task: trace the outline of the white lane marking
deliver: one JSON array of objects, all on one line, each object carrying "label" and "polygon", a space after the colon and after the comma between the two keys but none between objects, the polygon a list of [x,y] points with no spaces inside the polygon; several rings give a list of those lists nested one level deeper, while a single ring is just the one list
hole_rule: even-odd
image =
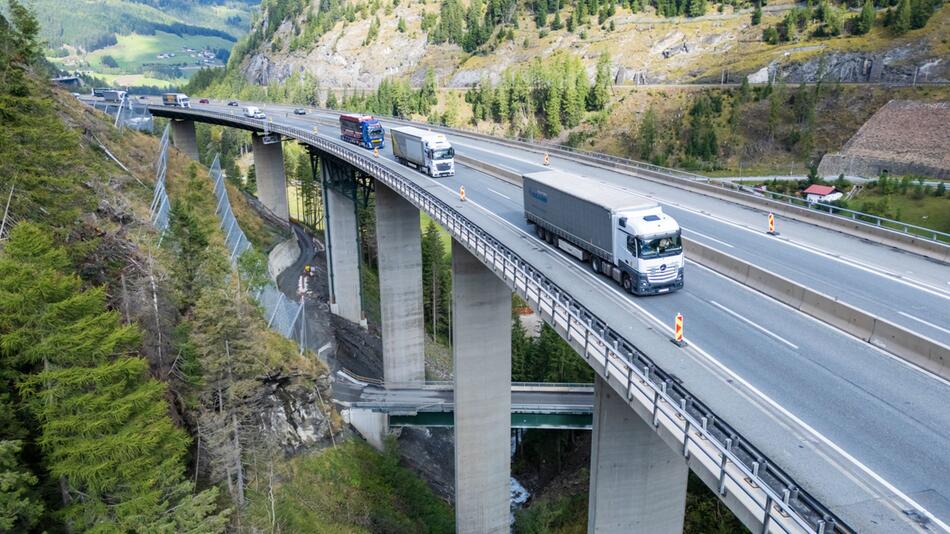
[{"label": "white lane marking", "polygon": [[867,342],[813,316],[803,312],[733,279],[693,260],[687,260],[688,263],[737,286],[742,289],[758,297],[763,297],[785,308],[793,313],[830,330],[837,335],[845,335],[861,342],[864,346],[881,355],[909,369],[921,373],[945,386],[950,386],[950,381],[932,372],[893,354],[873,344]]},{"label": "white lane marking", "polygon": [[[883,269],[882,267],[868,264],[855,259],[832,255],[809,245],[793,241],[785,237],[775,241],[845,264],[908,286],[950,300],[950,295],[943,289],[923,281],[910,279],[898,276]],[[661,199],[640,193],[620,184],[607,182],[602,179],[598,181],[606,186],[621,190],[668,205],[673,206],[709,219],[726,224],[761,237],[775,240],[774,236],[766,236],[762,231],[733,222],[721,217],[705,213],[698,209],[686,206],[680,203]],[[503,154],[503,157],[529,164],[536,165],[538,163],[508,154]],[[622,173],[615,170],[613,172],[621,177],[637,180],[646,180],[633,174]],[[463,143],[456,143],[478,151],[494,154],[496,153]],[[584,165],[583,163],[568,159],[572,163]],[[677,187],[668,183],[667,187]]]},{"label": "white lane marking", "polygon": [[707,235],[691,229],[684,227],[681,228],[693,234],[695,234],[703,238],[720,244],[730,248],[734,248],[734,246],[730,244]]},{"label": "white lane marking", "polygon": [[[867,466],[777,402],[768,396],[703,349],[696,343],[690,340],[690,347],[705,358],[723,373],[757,396],[772,408],[799,426],[867,475],[883,486],[885,490],[896,496],[944,530],[950,532],[950,527],[932,513]],[[622,303],[633,307],[656,324],[660,329],[672,335],[674,329],[668,322],[664,322],[631,299],[624,298]],[[513,228],[519,233],[530,235],[508,221],[473,201],[469,202],[490,216]],[[619,299],[615,287],[608,285],[606,281],[595,277],[590,280],[608,289],[605,295],[616,303]],[[558,253],[549,256],[575,269],[582,269],[578,264],[568,261]],[[456,193],[449,188],[429,178],[434,183],[450,192]]]},{"label": "white lane marking", "polygon": [[491,188],[487,188],[489,191],[508,200],[512,200],[510,199],[512,198],[499,192]]},{"label": "white lane marking", "polygon": [[899,314],[913,320],[917,321],[921,323],[948,334],[950,334],[950,330],[947,329],[932,323],[925,320],[909,314],[899,310]]},{"label": "white lane marking", "polygon": [[879,267],[869,265],[854,259],[837,256],[801,243],[796,242],[786,238],[776,238],[763,232],[693,208],[687,207],[681,204],[665,200],[659,200],[652,196],[643,194],[626,187],[602,181],[599,182],[609,187],[625,191],[632,194],[678,208],[696,215],[731,226],[749,233],[760,238],[768,239],[778,243],[783,243],[799,249],[887,279],[950,301],[950,294],[942,289],[918,280],[911,280],[896,274],[888,272]]},{"label": "white lane marking", "polygon": [[724,306],[713,300],[708,301],[713,305],[742,321],[781,342],[782,342],[798,351],[799,347],[782,337],[774,333],[760,325],[752,321],[732,310]]}]

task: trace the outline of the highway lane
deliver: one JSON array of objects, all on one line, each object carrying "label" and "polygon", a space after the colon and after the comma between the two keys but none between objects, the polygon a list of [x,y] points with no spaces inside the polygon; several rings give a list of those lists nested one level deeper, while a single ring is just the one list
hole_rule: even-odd
[{"label": "highway lane", "polygon": [[[931,491],[938,495],[931,504],[940,516],[950,517],[950,478],[934,485],[932,468],[950,471],[950,385],[917,370],[867,344],[691,262],[685,289],[663,297],[637,298],[625,294],[619,286],[602,277],[605,284],[618,298],[634,302],[669,326],[675,313],[685,313],[688,340],[701,344],[714,357],[849,452],[854,450],[864,463],[911,493]],[[524,221],[520,187],[462,166],[455,177],[427,179],[453,192],[466,185],[466,197],[493,212],[534,240],[533,228]],[[552,253],[586,273],[590,267],[551,248]],[[911,468],[894,469],[908,454],[922,461]],[[880,431],[881,418],[894,417],[886,432]],[[388,148],[380,156],[396,161]],[[840,413],[851,414],[844,422],[836,417]]]},{"label": "highway lane", "polygon": [[[614,187],[658,202],[687,230],[686,235],[715,248],[842,300],[926,337],[950,346],[950,269],[933,261],[886,247],[870,244],[844,234],[793,221],[779,220],[780,234],[792,233],[793,237],[787,235],[771,236],[764,232],[766,221],[762,213],[723,201],[561,158],[552,158],[552,167],[599,180],[606,187]],[[537,154],[466,137],[449,135],[458,152],[519,173],[545,170]],[[313,116],[326,121],[335,117],[317,111]],[[279,106],[271,106],[277,110],[288,112]],[[395,125],[384,120],[387,127]]]},{"label": "highway lane", "polygon": [[[620,287],[602,276],[606,288],[616,295],[616,300],[633,302],[668,326],[677,312],[684,313],[687,340],[699,345],[762,392],[793,411],[801,419],[909,493],[934,491],[933,511],[950,518],[950,477],[934,482],[933,469],[950,472],[950,384],[927,375],[869,345],[696,264],[689,263],[685,289],[666,296],[638,298],[625,294]],[[533,237],[532,229],[523,221],[520,188],[466,168],[454,178],[437,179],[451,190],[466,182],[466,196]],[[565,263],[588,272],[589,267],[573,258],[551,249]],[[907,456],[922,460],[911,467],[900,465]]]},{"label": "highway lane", "polygon": [[[909,417],[908,412],[932,403],[946,406],[947,387],[879,353],[874,353],[858,364],[879,380],[896,378],[901,386],[892,388],[894,408],[879,413],[860,405],[853,414],[841,408],[808,374],[792,357],[773,348],[788,345],[741,320],[704,326],[690,319],[687,327],[693,347],[678,357],[657,362],[679,377],[717,412],[727,414],[732,423],[796,478],[809,481],[809,487],[842,513],[856,505],[852,498],[857,494],[888,495],[887,485],[865,471],[857,470],[839,449],[824,434],[835,428],[813,432],[802,426],[791,414],[777,408],[777,404],[788,403],[788,411],[798,415],[809,408],[791,405],[796,401],[773,401],[773,395],[748,382],[771,376],[805,385],[790,388],[799,391],[799,397],[824,407],[821,418],[832,427],[855,425],[867,429],[898,428],[893,434],[908,436],[914,441],[930,439],[920,428],[906,432],[887,415],[899,413],[901,418]],[[645,332],[640,323],[650,312],[637,309],[643,302],[655,302],[679,308],[681,303],[673,300],[695,297],[698,302],[706,302],[718,311],[698,315],[729,315],[700,295],[688,291],[653,299],[633,299],[621,293],[616,286],[594,276],[584,267],[558,253],[521,231],[514,239],[505,237],[514,222],[504,221],[490,207],[482,211],[481,202],[490,203],[488,196],[511,200],[520,197],[504,192],[505,183],[483,177],[500,195],[477,188],[469,193],[471,201],[464,204],[454,202],[458,209],[530,260],[556,283],[576,293],[593,312],[603,317],[649,353],[668,352],[669,343]],[[894,481],[889,473],[884,476],[906,493],[923,492],[946,495],[946,488],[934,487],[934,473],[947,472],[944,442],[932,443],[939,457],[923,456],[928,462],[927,467],[911,474],[925,477],[924,482],[910,480]],[[716,292],[716,303],[754,320],[763,305],[781,306],[741,288],[728,287]],[[454,196],[451,180],[434,181],[419,175],[416,180],[437,196],[451,201]],[[732,352],[751,359],[748,370],[736,371],[717,361],[728,357]],[[904,459],[916,457],[911,453],[896,459],[890,457],[884,469],[913,471]],[[696,277],[697,288],[715,284],[700,278],[699,269],[690,268],[690,277]],[[864,461],[874,452],[860,447],[853,449],[844,447]],[[821,325],[802,317],[805,326],[797,325],[793,329],[801,332]],[[828,472],[827,479],[815,478],[816,463],[824,465],[833,465],[820,470]],[[749,313],[741,298],[761,299]],[[510,217],[520,217],[520,211],[513,204],[505,208]],[[668,336],[669,326],[653,325],[650,329]],[[840,470],[847,473],[847,480],[834,476],[830,471]],[[737,347],[735,339],[751,339],[748,346]],[[942,425],[943,421],[932,411],[925,416]],[[822,340],[814,353],[827,354]],[[861,486],[857,489],[848,485],[852,479],[859,479]],[[709,344],[726,343],[722,350],[711,349]],[[786,431],[792,434],[776,442],[776,436]],[[459,180],[478,179],[460,172]],[[846,383],[850,377],[840,372],[839,382]],[[875,513],[884,514],[878,508],[887,506],[877,502]],[[902,403],[912,406],[904,412],[899,408]],[[295,124],[308,124],[307,120],[293,119]],[[668,310],[659,309],[656,313],[671,316]],[[730,292],[744,296],[731,300]],[[921,399],[914,398],[914,391],[921,393]],[[741,361],[728,364],[740,367]],[[783,362],[790,362],[784,367],[776,367]],[[716,331],[723,341],[716,341]],[[945,440],[944,435],[932,438]],[[922,386],[935,391],[923,391]]]},{"label": "highway lane", "polygon": [[[448,411],[454,409],[454,391],[449,383],[447,387],[409,388],[389,389],[372,385],[365,386],[354,384],[345,380],[337,380],[334,385],[334,396],[347,405],[367,408],[382,408],[386,411]],[[593,386],[588,388],[560,390],[555,388],[546,388],[542,390],[527,390],[515,387],[511,393],[513,411],[536,411],[540,413],[591,413],[593,404]]]}]

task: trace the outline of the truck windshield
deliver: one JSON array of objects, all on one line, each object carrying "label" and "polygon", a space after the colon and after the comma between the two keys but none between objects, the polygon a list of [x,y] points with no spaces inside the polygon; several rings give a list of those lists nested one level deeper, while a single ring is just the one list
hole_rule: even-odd
[{"label": "truck windshield", "polygon": [[450,147],[446,149],[438,149],[433,151],[432,160],[439,160],[452,159],[454,156],[454,148]]},{"label": "truck windshield", "polygon": [[383,135],[383,130],[382,126],[378,125],[373,125],[368,127],[367,131],[370,138],[381,138]]},{"label": "truck windshield", "polygon": [[682,245],[679,232],[674,234],[647,239],[639,238],[637,239],[639,251],[638,257],[642,259],[647,259],[672,256],[682,253]]}]

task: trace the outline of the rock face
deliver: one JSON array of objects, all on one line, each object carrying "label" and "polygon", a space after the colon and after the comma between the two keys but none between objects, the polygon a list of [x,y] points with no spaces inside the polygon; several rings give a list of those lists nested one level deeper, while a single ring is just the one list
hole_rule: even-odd
[{"label": "rock face", "polygon": [[267,389],[260,415],[261,426],[259,430],[271,436],[288,455],[319,444],[329,437],[331,429],[330,421],[326,415],[330,407],[330,378],[327,374],[317,377],[308,375],[274,376],[263,378],[263,384]]},{"label": "rock face", "polygon": [[922,48],[919,43],[912,43],[907,45],[878,53],[864,52],[832,52],[807,61],[782,65],[777,74],[777,78],[789,83],[816,82],[821,76],[826,80],[857,83],[863,82],[908,84],[915,81],[922,82],[947,82],[950,78],[950,67],[943,58],[930,56],[928,50]]}]

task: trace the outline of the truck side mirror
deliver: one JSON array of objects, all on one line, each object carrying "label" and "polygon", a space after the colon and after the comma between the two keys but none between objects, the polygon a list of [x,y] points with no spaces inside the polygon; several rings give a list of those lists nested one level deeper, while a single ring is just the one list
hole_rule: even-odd
[{"label": "truck side mirror", "polygon": [[627,217],[621,217],[619,220],[619,225],[622,227],[626,227]]}]

